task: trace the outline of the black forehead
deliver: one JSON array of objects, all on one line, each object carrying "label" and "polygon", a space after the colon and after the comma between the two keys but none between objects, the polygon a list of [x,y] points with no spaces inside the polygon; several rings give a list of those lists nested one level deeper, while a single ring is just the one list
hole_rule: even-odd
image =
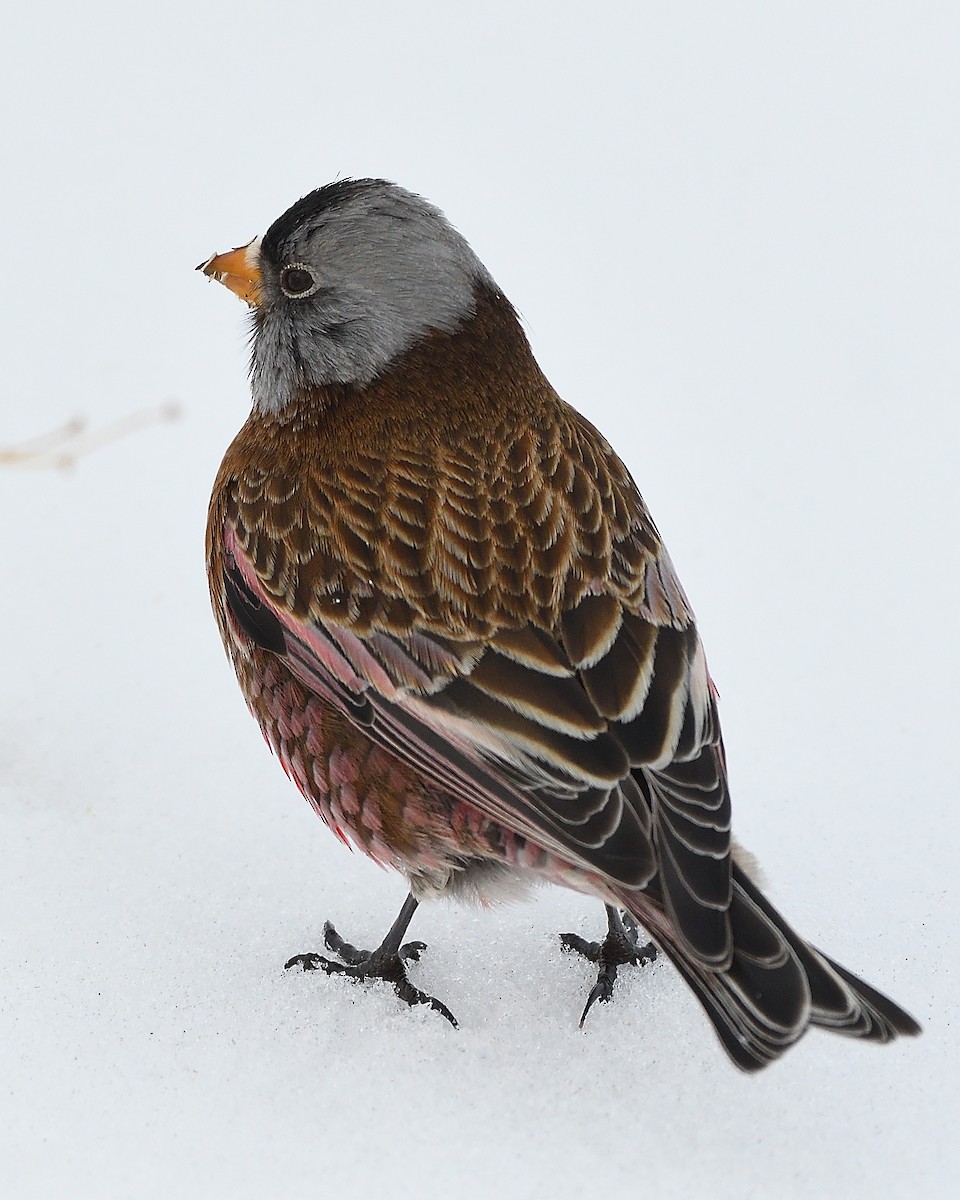
[{"label": "black forehead", "polygon": [[343,206],[355,198],[367,192],[392,186],[388,181],[380,179],[344,179],[323,186],[301,198],[277,219],[262,238],[261,253],[278,263],[283,245],[304,223],[313,221],[320,216]]}]

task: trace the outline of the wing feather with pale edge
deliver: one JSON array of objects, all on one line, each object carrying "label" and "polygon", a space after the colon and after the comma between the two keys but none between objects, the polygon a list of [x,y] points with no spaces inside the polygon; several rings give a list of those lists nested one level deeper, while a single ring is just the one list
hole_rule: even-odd
[{"label": "wing feather with pale edge", "polygon": [[665,551],[646,569],[653,586],[632,609],[619,597],[603,592],[585,594],[549,631],[532,625],[495,630],[481,641],[438,636],[426,621],[401,630],[368,621],[362,633],[329,615],[305,621],[273,597],[228,522],[224,532],[226,597],[237,626],[258,645],[283,657],[295,677],[442,788],[556,854],[629,889],[642,889],[659,871],[663,901],[682,941],[701,963],[721,966],[730,959],[729,805],[714,696],[699,639]]}]

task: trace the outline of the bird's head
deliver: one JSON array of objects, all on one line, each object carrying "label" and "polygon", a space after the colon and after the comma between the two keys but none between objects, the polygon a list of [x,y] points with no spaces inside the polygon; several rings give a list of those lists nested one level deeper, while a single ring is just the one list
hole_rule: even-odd
[{"label": "bird's head", "polygon": [[471,249],[438,209],[420,197],[384,180],[343,180],[325,186],[296,201],[264,234],[247,245],[211,258],[199,268],[241,296],[253,309],[251,376],[254,407],[262,413],[279,412],[297,392],[332,384],[366,384],[379,377],[389,365],[431,331],[454,332],[475,313],[478,288],[496,286]]}]

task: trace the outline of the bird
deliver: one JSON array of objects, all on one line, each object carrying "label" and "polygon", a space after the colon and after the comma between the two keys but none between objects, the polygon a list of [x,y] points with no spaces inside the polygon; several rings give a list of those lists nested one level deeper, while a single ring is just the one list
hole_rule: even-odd
[{"label": "bird", "polygon": [[763,893],[753,862],[731,835],[731,805],[718,702],[691,606],[633,477],[601,432],[554,391],[534,357],[515,310],[463,236],[432,203],[388,180],[346,177],[304,195],[254,241],[208,259],[197,268],[244,299],[250,308],[250,415],[225,454],[210,499],[206,536],[207,576],[216,623],[248,707],[287,774],[337,838],[404,876],[409,894],[379,948],[360,950],[325,923],[325,955],[307,951],[285,965],[389,983],[409,1005],[426,1004],[456,1025],[447,1004],[413,986],[406,968],[426,947],[403,939],[420,901],[444,897],[490,904],[544,882],[572,889],[604,904],[608,931],[597,942],[563,934],[560,944],[598,966],[580,1025],[594,1002],[612,999],[618,968],[665,954],[694,992],[736,1067],[753,1072],[779,1057],[813,1026],[880,1043],[921,1031],[906,1011],[798,935]]}]

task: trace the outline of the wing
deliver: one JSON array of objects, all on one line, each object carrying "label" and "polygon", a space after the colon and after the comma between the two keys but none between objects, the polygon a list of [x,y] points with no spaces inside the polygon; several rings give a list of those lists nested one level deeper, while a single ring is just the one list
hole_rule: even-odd
[{"label": "wing", "polygon": [[224,595],[236,632],[283,659],[298,680],[447,792],[568,861],[622,889],[651,889],[697,960],[721,966],[730,959],[729,807],[715,699],[693,619],[674,570],[630,477],[601,437],[582,421],[561,448],[518,434],[495,477],[477,477],[489,453],[482,447],[471,461],[429,459],[343,464],[309,489],[307,512],[292,480],[286,490],[273,479],[274,503],[268,520],[263,482],[238,486],[225,512],[222,534]]}]

